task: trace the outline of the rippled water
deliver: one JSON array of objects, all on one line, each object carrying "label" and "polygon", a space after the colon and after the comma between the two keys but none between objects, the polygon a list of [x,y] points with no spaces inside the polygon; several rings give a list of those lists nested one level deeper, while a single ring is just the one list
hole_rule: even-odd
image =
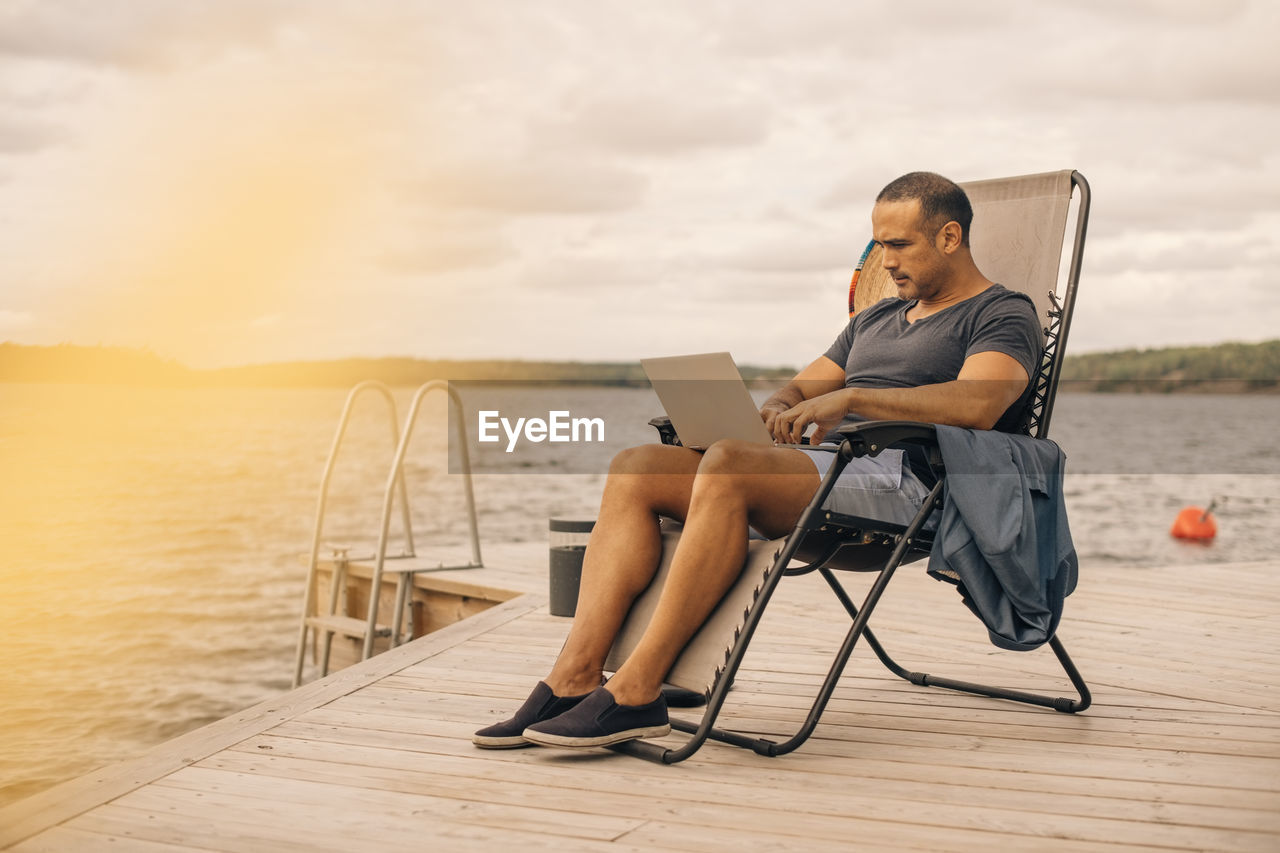
[{"label": "rippled water", "polygon": [[[11,801],[222,717],[288,689],[305,569],[300,556],[309,549],[319,478],[346,392],[326,390],[185,390],[0,384],[0,721],[0,802]],[[1273,558],[1280,541],[1280,455],[1272,432],[1280,417],[1280,397],[1061,395],[1052,432],[1069,453],[1068,509],[1082,565],[1082,583],[1104,583],[1108,573],[1155,566],[1174,571],[1199,563]],[[553,459],[518,473],[484,474],[475,478],[482,539],[544,541],[548,516],[592,514],[604,482],[601,474],[562,474]],[[373,541],[390,448],[386,416],[370,397],[358,410],[334,482],[327,538],[357,544]],[[449,476],[442,401],[426,405],[408,469],[413,489],[415,538],[462,541],[465,531],[457,476]],[[612,444],[650,441],[647,418],[659,410],[649,390],[577,389],[556,394],[554,405],[609,415]],[[1219,537],[1211,546],[1191,545],[1169,538],[1168,525],[1184,504],[1203,504],[1220,495]],[[402,415],[410,392],[397,392]]]}]

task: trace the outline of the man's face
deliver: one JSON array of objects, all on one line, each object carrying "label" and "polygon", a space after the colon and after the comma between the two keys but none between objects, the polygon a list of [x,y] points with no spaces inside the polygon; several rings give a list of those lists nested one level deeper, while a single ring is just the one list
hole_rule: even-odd
[{"label": "man's face", "polygon": [[907,300],[928,300],[940,293],[948,274],[948,258],[940,249],[938,242],[941,232],[937,235],[926,234],[923,228],[920,203],[913,199],[908,201],[882,202],[875,204],[872,214],[873,237],[882,247],[882,265],[892,276],[900,298]]}]

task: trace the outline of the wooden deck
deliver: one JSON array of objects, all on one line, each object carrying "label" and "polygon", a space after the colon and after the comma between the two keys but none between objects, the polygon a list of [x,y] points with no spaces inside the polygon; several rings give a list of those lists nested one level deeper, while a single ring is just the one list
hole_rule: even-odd
[{"label": "wooden deck", "polygon": [[[90,774],[0,811],[0,846],[22,851],[236,851],[493,850],[911,849],[928,850],[1280,850],[1280,560],[1262,563],[1153,569],[1083,569],[1081,587],[1068,602],[1061,635],[1094,690],[1094,707],[1077,717],[908,684],[891,677],[866,649],[860,649],[813,739],[792,755],[771,759],[712,742],[682,765],[662,766],[607,751],[477,750],[468,739],[473,730],[512,711],[547,667],[569,624],[546,614],[545,595],[534,592],[152,750],[131,762]],[[783,735],[795,729],[846,620],[819,580],[785,579],[727,705],[725,724]],[[998,652],[951,589],[910,566],[901,571],[871,622],[902,663],[931,672],[1059,691],[1049,652]],[[546,550],[530,549],[526,560],[538,565]]]}]

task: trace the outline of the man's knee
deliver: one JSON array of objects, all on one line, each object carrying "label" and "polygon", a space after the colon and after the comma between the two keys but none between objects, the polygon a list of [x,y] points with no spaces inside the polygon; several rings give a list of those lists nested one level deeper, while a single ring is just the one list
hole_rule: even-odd
[{"label": "man's knee", "polygon": [[760,469],[760,459],[761,445],[751,442],[734,439],[724,439],[711,445],[705,452],[698,468],[698,474],[713,474],[722,476],[744,475]]},{"label": "man's knee", "polygon": [[653,473],[661,469],[661,449],[664,445],[640,445],[624,449],[616,454],[610,463],[609,474],[644,474]]},{"label": "man's knee", "polygon": [[728,502],[747,501],[752,479],[751,473],[759,468],[759,446],[748,442],[733,440],[722,440],[711,445],[705,452],[698,468],[693,492],[702,499],[726,506]]},{"label": "man's knee", "polygon": [[816,470],[802,454],[756,443],[737,440],[725,440],[714,444],[708,449],[699,468],[693,492],[699,499],[727,506],[737,502],[754,512],[772,511],[780,507],[787,511],[796,506],[802,509],[819,483]]},{"label": "man's knee", "polygon": [[695,477],[699,455],[685,448],[662,445],[641,445],[618,452],[612,461],[605,491],[605,501],[643,507],[682,520],[687,513],[689,497]]}]

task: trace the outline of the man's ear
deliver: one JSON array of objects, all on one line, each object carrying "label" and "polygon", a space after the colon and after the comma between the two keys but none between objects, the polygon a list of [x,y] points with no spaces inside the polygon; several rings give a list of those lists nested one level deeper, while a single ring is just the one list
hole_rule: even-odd
[{"label": "man's ear", "polygon": [[939,231],[935,238],[935,246],[942,253],[949,254],[958,249],[962,243],[962,229],[958,222],[952,220],[945,224]]}]

